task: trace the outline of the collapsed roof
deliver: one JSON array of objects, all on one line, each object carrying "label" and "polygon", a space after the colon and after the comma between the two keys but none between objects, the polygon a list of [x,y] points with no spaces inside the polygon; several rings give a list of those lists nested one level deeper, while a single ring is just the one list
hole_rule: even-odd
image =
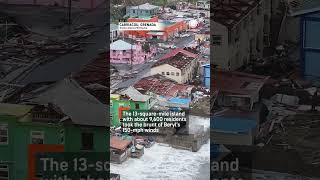
[{"label": "collapsed roof", "polygon": [[254,8],[258,5],[261,0],[213,0],[211,8],[211,10],[213,13],[213,18],[212,16],[213,21],[214,21],[227,27],[231,29],[234,26],[242,19]]}]

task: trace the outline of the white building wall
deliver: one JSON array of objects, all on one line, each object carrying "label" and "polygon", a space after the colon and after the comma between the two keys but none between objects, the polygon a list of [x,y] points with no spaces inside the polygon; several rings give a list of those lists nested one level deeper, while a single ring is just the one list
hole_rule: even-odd
[{"label": "white building wall", "polygon": [[[165,64],[151,68],[150,73],[152,75],[159,74],[163,75],[162,72],[164,72],[164,76],[173,80],[179,83],[184,83],[185,77],[184,78],[181,74],[181,71],[178,69],[174,67],[167,64]],[[179,76],[176,75],[176,73],[179,73]],[[169,72],[169,75],[167,75],[167,72]],[[173,73],[173,75],[170,74]]]},{"label": "white building wall", "polygon": [[257,58],[262,57],[264,44],[263,45],[264,33],[264,15],[265,11],[270,11],[269,9],[265,9],[265,1],[262,1],[260,6],[259,15],[257,9],[259,7],[254,8],[245,16],[234,26],[228,31],[227,27],[215,22],[212,22],[213,30],[214,34],[222,34],[224,40],[222,46],[213,46],[214,64],[218,65],[219,68],[226,69],[235,70],[239,68],[249,62],[250,57],[254,59]]},{"label": "white building wall", "polygon": [[212,47],[211,50],[214,58],[213,59],[213,64],[218,65],[219,68],[226,69],[228,68],[228,62],[229,56],[228,52],[229,47],[228,42],[228,31],[227,27],[220,24],[216,22],[212,21],[211,20],[210,25],[211,31],[213,35],[221,35],[222,39],[221,41],[221,45],[216,45],[212,44],[213,42],[213,37],[211,37],[211,43]]}]

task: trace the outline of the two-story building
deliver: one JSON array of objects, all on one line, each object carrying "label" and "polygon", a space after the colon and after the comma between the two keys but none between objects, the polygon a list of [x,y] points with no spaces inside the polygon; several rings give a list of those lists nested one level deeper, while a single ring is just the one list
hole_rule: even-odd
[{"label": "two-story building", "polygon": [[223,69],[235,70],[262,56],[265,42],[267,44],[269,33],[270,5],[270,0],[242,0],[241,2],[236,0],[214,0],[211,7],[212,11],[211,25],[213,29],[211,30],[213,34],[211,38],[212,52],[214,59],[214,64]]},{"label": "two-story building", "polygon": [[302,76],[306,79],[314,83],[315,85],[320,86],[320,69],[319,71],[320,63],[320,39],[319,35],[320,29],[320,2],[315,0],[309,1],[299,1],[300,3],[296,7],[291,9],[291,16],[299,18],[300,22],[300,67]]},{"label": "two-story building", "polygon": [[174,56],[161,60],[154,64],[151,69],[150,72],[151,75],[160,74],[175,81],[179,83],[185,83],[193,80],[196,73],[198,63],[196,59],[196,58],[187,56],[182,53],[179,52]]},{"label": "two-story building", "polygon": [[126,9],[126,16],[132,17],[147,16],[151,16],[155,15],[159,12],[160,8],[161,7],[157,6],[147,3],[136,6],[128,6]]},{"label": "two-story building", "polygon": [[160,23],[162,24],[162,28],[156,31],[154,30],[143,30],[145,31],[137,30],[123,31],[122,34],[125,38],[126,37],[134,39],[138,39],[137,38],[146,40],[147,39],[159,39],[165,41],[167,41],[169,38],[182,31],[187,30],[188,26],[188,25],[185,21],[181,19],[174,21],[164,20],[160,19],[156,16],[149,16],[151,17],[146,17],[130,18],[126,21],[131,22],[155,22]]},{"label": "two-story building", "polygon": [[[63,152],[107,152],[109,149],[108,140],[109,142],[109,134],[108,132],[109,124],[107,120],[106,106],[89,94],[74,81],[65,79],[57,83],[52,84],[48,86],[40,86],[36,88],[36,84],[27,86],[19,96],[22,104],[14,104],[4,103],[0,104],[0,179],[6,179],[15,180],[28,179],[29,167],[28,161],[32,157],[28,157],[30,145],[41,145],[45,146],[58,145],[63,147]],[[34,93],[35,96],[29,97],[30,93]]]},{"label": "two-story building", "polygon": [[148,60],[155,54],[156,50],[153,46],[146,43],[143,44],[139,42],[137,43],[132,42],[130,43],[120,39],[110,44],[110,62],[112,63],[125,64],[142,64],[146,62]]}]

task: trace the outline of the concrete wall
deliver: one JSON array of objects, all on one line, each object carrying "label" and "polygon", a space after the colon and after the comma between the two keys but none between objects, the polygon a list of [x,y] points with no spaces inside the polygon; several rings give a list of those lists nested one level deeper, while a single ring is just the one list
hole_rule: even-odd
[{"label": "concrete wall", "polygon": [[[210,24],[211,29],[210,29],[213,35],[221,35],[222,37],[221,45],[213,45],[212,43],[212,48],[211,48],[213,59],[213,64],[218,65],[219,68],[226,69],[228,68],[228,62],[229,56],[228,51],[229,47],[228,42],[228,31],[227,27],[213,21],[211,21]],[[211,37],[211,43],[213,42]]]},{"label": "concrete wall", "polygon": [[[151,75],[160,74],[165,76],[179,83],[184,83],[185,77],[182,76],[181,71],[181,70],[167,64],[164,64],[159,66],[151,68]],[[169,72],[169,75],[167,75],[167,72]],[[179,76],[177,76],[177,73],[179,73]]]},{"label": "concrete wall", "polygon": [[216,144],[234,145],[253,145],[253,140],[252,133],[247,134],[243,134],[229,133],[219,132],[211,130],[210,137],[211,141],[212,141]]}]

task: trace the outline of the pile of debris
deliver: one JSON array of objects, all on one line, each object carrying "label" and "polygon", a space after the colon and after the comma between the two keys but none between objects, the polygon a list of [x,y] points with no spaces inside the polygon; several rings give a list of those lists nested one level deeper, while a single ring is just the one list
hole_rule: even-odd
[{"label": "pile of debris", "polygon": [[288,150],[297,152],[303,162],[309,166],[309,169],[315,169],[320,168],[320,106],[320,96],[315,92],[319,91],[314,87],[305,87],[301,86],[299,89],[294,81],[286,81],[291,87],[287,86],[284,89],[289,90],[285,93],[283,90],[283,83],[278,83],[273,87],[274,91],[272,96],[268,95],[269,99],[263,99],[263,103],[268,107],[269,113],[266,121],[261,124],[257,136],[257,145],[266,147],[279,148],[288,151]]},{"label": "pile of debris", "polygon": [[5,30],[5,37],[0,36],[3,41],[0,40],[0,102],[9,93],[15,90],[21,80],[30,72],[40,65],[52,61],[58,57],[70,53],[80,53],[84,51],[84,45],[92,42],[83,42],[83,39],[86,38],[96,32],[101,27],[83,24],[75,28],[68,36],[56,38],[50,37],[33,32],[26,27],[21,26],[17,24],[8,28],[10,26],[4,26],[3,21],[11,24],[15,21],[7,16],[0,16],[0,31]]},{"label": "pile of debris", "polygon": [[297,70],[299,66],[299,62],[297,60],[299,57],[296,52],[297,52],[298,45],[292,42],[284,42],[286,43],[281,44],[274,48],[268,50],[272,51],[271,52],[263,58],[255,60],[249,63],[249,66],[243,67],[243,69],[245,72],[257,74],[261,75],[270,76],[273,78],[282,78],[290,76],[293,73]]},{"label": "pile of debris", "polygon": [[14,37],[21,36],[19,35],[27,34],[27,30],[23,27],[17,24],[14,18],[13,18],[1,13],[0,16],[0,43],[4,43],[5,41]]}]

